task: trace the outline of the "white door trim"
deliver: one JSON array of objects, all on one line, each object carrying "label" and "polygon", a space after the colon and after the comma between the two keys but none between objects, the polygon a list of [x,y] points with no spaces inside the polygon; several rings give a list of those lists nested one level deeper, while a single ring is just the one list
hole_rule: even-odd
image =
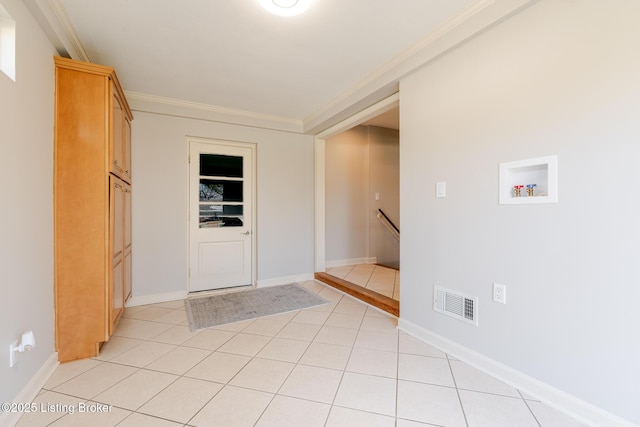
[{"label": "white door trim", "polygon": [[315,181],[315,272],[324,272],[326,268],[326,234],[325,211],[325,174],[326,160],[325,156],[326,146],[326,139],[337,134],[350,129],[400,105],[400,97],[398,92],[339,123],[320,133],[315,136]]},{"label": "white door trim", "polygon": [[196,143],[212,145],[218,145],[247,148],[251,150],[253,159],[251,184],[253,189],[251,196],[251,264],[251,285],[256,288],[257,280],[257,236],[258,232],[257,227],[257,144],[248,142],[227,140],[192,136],[187,135],[186,138],[185,150],[186,154],[185,160],[186,168],[185,176],[186,196],[185,200],[186,212],[185,230],[186,234],[186,249],[185,268],[186,276],[185,281],[187,294],[189,293],[190,273],[190,244],[191,240],[190,229],[190,163],[189,165],[190,147],[192,142]]}]

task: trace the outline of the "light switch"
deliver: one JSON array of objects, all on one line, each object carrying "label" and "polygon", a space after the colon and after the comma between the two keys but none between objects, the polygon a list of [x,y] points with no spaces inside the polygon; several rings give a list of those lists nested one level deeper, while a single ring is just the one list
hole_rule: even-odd
[{"label": "light switch", "polygon": [[447,197],[446,196],[446,182],[437,182],[436,185],[436,197],[441,198]]},{"label": "light switch", "polygon": [[376,192],[375,195],[375,200],[378,201],[380,200],[380,196],[379,192]]}]

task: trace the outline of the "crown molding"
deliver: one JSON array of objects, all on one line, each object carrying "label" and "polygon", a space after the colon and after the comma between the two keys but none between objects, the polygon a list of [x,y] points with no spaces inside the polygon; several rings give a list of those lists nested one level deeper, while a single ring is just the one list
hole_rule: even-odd
[{"label": "crown molding", "polygon": [[132,110],[178,117],[192,118],[196,119],[255,127],[288,132],[302,133],[302,120],[251,112],[186,101],[134,92],[125,91],[126,97]]},{"label": "crown molding", "polygon": [[91,63],[90,58],[79,39],[68,19],[63,6],[58,0],[23,0],[40,26],[61,56],[67,57]]},{"label": "crown molding", "polygon": [[[322,108],[302,120],[256,113],[132,92],[128,92],[127,96],[133,110],[264,128],[297,133],[314,134],[324,131],[384,99],[398,92],[400,80],[414,71],[492,26],[539,0],[477,0],[410,47],[335,98]],[[91,61],[69,21],[60,0],[23,0],[31,10],[49,38],[61,55],[89,62]]]},{"label": "crown molding", "polygon": [[[58,23],[59,23],[64,34],[63,42],[67,48],[67,51],[71,54],[73,59],[81,60],[87,62],[91,62],[90,58],[79,39],[74,29],[69,21],[63,6],[58,0],[48,0],[47,2],[57,18]],[[44,0],[37,0],[41,2]]]},{"label": "crown molding", "polygon": [[317,133],[330,127],[350,116],[397,91],[399,82],[402,78],[490,27],[539,0],[477,0],[434,30],[418,42],[398,55],[390,61],[374,71],[365,78],[335,98],[324,107],[303,119],[305,133]]}]

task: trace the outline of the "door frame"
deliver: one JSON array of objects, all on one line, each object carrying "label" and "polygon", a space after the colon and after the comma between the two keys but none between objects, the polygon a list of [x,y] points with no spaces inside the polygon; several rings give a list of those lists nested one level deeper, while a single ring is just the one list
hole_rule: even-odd
[{"label": "door frame", "polygon": [[[192,142],[214,146],[227,146],[250,149],[252,154],[251,204],[251,285],[254,289],[257,285],[257,179],[257,145],[256,143],[192,136],[187,136],[185,146],[186,152],[185,165],[186,163],[185,183],[187,191],[185,200],[187,217],[185,222],[186,226],[186,290],[188,295],[190,291],[191,231],[190,222],[191,218],[190,205],[191,190],[190,185],[190,148]],[[224,292],[225,288],[221,290],[211,290],[211,292]],[[200,291],[200,293],[208,291]]]},{"label": "door frame", "polygon": [[315,272],[325,272],[326,268],[326,226],[325,209],[326,203],[325,196],[326,140],[330,137],[348,130],[377,116],[395,108],[400,105],[400,96],[398,91],[396,93],[386,98],[333,126],[315,135],[315,142],[314,146],[315,154],[315,253]]}]

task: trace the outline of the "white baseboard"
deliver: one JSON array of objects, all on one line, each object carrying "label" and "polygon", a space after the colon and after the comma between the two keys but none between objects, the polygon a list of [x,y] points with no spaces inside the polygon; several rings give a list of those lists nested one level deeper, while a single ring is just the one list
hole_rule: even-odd
[{"label": "white baseboard", "polygon": [[307,274],[288,276],[270,279],[262,280],[257,280],[257,288],[267,287],[281,285],[292,283],[298,283],[308,281],[314,279],[314,273],[309,273]]},{"label": "white baseboard", "polygon": [[126,303],[126,307],[131,307],[152,304],[154,304],[172,301],[186,299],[188,294],[186,290],[184,291],[179,291],[167,293],[155,294],[140,296],[134,296],[129,299]]},{"label": "white baseboard", "polygon": [[[15,398],[13,403],[21,403],[23,404],[32,402],[37,396],[55,370],[59,366],[58,357],[58,353],[54,352],[45,362],[31,379]],[[15,426],[18,422],[22,414],[19,412],[2,412],[0,415],[0,426]]]},{"label": "white baseboard", "polygon": [[[188,292],[186,291],[178,291],[174,292],[131,297],[126,303],[126,307],[132,307],[144,305],[154,304],[184,299],[188,297]],[[293,282],[303,282],[314,279],[313,273],[282,277],[257,281],[257,287],[263,287],[274,286],[292,283]]]},{"label": "white baseboard", "polygon": [[361,264],[377,264],[377,257],[363,257],[359,258],[347,259],[339,260],[325,261],[325,268],[331,268],[345,266]]},{"label": "white baseboard", "polygon": [[577,420],[589,426],[628,427],[637,427],[637,425],[540,381],[510,367],[485,356],[433,332],[400,318],[398,322],[399,329],[478,369],[505,383],[506,383]]}]

